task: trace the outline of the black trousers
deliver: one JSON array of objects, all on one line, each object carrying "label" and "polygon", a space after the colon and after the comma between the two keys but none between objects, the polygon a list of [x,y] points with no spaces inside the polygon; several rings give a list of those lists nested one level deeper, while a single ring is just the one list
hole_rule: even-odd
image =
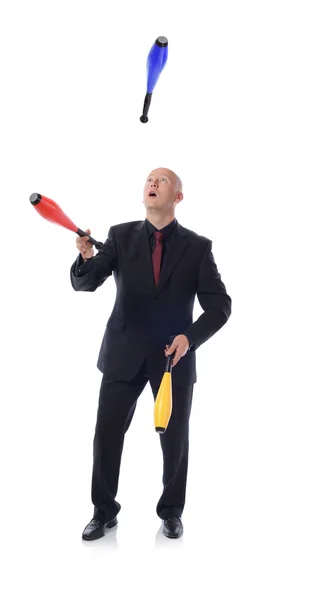
[{"label": "black trousers", "polygon": [[[114,518],[120,510],[121,506],[115,499],[117,493],[124,437],[133,417],[138,399],[149,380],[145,360],[138,374],[132,381],[128,382],[102,378],[99,396],[99,401],[93,446],[93,464],[91,497],[94,508],[94,518],[104,523]],[[172,414],[165,433],[159,434],[163,457],[163,491],[156,508],[156,512],[161,519],[165,519],[171,516],[181,516],[184,508],[186,491],[189,443],[189,419],[191,410],[193,391],[193,384],[188,386],[176,386],[174,382],[174,368],[173,366],[172,385]],[[159,389],[151,387],[155,400]]]}]

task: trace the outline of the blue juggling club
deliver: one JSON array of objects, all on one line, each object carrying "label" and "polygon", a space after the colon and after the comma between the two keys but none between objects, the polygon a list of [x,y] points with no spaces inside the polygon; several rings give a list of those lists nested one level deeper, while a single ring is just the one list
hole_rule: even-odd
[{"label": "blue juggling club", "polygon": [[157,38],[148,55],[147,62],[147,91],[144,102],[143,113],[139,120],[143,123],[149,122],[147,116],[149,109],[154,88],[162,71],[166,64],[168,56],[168,41],[166,37],[161,36]]}]

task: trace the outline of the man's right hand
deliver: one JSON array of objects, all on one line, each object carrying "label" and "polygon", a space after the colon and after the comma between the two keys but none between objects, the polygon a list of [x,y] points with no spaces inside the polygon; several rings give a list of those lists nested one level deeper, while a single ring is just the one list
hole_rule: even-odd
[{"label": "man's right hand", "polygon": [[[93,247],[91,243],[87,241],[89,238],[89,236],[85,236],[81,237],[79,235],[76,239],[76,246],[79,251],[81,254],[84,261],[85,262],[94,256],[94,251]],[[91,234],[91,233],[90,229],[85,229],[86,233]]]}]

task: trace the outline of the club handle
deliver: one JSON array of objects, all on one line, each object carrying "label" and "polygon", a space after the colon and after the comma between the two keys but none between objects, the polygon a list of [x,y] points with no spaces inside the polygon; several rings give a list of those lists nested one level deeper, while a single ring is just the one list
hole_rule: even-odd
[{"label": "club handle", "polygon": [[[166,358],[165,371],[166,372],[172,373],[172,361],[175,355],[175,351],[174,353],[170,355]],[[176,336],[174,335],[173,335],[169,337],[169,347],[172,343]]]},{"label": "club handle", "polygon": [[166,358],[165,371],[163,372],[167,372],[172,373],[172,360],[174,355],[171,355]]},{"label": "club handle", "polygon": [[148,121],[148,117],[147,117],[151,101],[152,97],[152,93],[146,93],[145,100],[144,99],[143,113],[139,120],[143,123],[149,122]]},{"label": "club handle", "polygon": [[82,230],[79,227],[76,232],[80,237],[87,236],[89,237],[89,242],[94,245],[97,250],[100,250],[105,245],[101,242],[99,242],[97,241],[87,233]]}]

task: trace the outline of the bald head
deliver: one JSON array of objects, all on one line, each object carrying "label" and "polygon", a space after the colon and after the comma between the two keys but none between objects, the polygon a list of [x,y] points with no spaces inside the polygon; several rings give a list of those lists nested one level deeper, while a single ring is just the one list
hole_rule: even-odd
[{"label": "bald head", "polygon": [[174,217],[175,206],[183,199],[182,182],[176,173],[167,168],[156,168],[148,176],[144,188],[144,202],[149,220],[154,219],[154,224],[162,222],[170,222]]},{"label": "bald head", "polygon": [[177,192],[182,192],[183,190],[183,186],[182,181],[178,175],[173,171],[171,169],[165,168],[158,168],[153,170],[150,174],[151,175],[155,175],[159,176],[163,175],[167,175],[172,183],[175,185],[175,188]]}]

